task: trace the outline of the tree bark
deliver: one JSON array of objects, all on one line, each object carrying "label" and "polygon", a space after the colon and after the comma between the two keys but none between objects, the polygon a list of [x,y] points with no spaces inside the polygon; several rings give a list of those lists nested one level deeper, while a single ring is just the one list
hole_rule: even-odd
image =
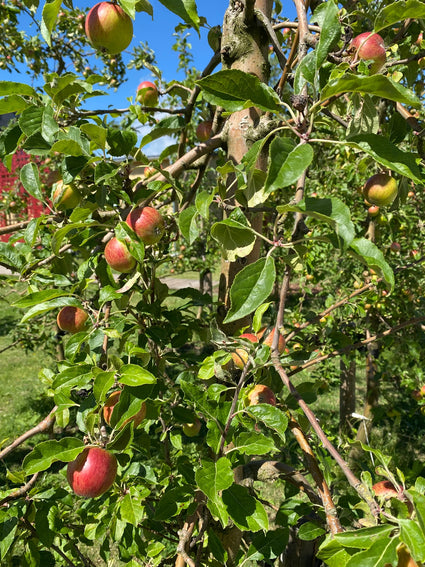
[{"label": "tree bark", "polygon": [[347,360],[348,357],[341,357],[340,362],[340,421],[339,425],[340,433],[345,434],[349,434],[351,430],[350,418],[352,413],[355,412],[356,406],[356,358],[352,356]]}]

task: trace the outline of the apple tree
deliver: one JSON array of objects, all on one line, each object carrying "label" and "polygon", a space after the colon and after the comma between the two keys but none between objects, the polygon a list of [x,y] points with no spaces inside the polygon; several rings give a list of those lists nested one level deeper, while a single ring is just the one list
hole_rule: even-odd
[{"label": "apple tree", "polygon": [[[385,4],[294,0],[296,21],[289,21],[280,2],[269,0],[232,0],[219,22],[207,22],[194,0],[160,1],[181,20],[178,30],[208,31],[212,59],[202,72],[192,69],[189,42],[179,33],[175,44],[186,79],[165,82],[148,47],[140,43],[129,61],[118,52],[131,42],[132,23],[142,10],[156,16],[148,0],[93,5],[90,18],[70,3],[46,2],[38,23],[36,2],[2,2],[9,32],[0,39],[4,68],[25,60],[40,86],[14,81],[0,81],[0,109],[15,116],[0,133],[0,155],[8,168],[15,153],[24,150],[30,157],[19,173],[23,188],[44,205],[46,213],[0,230],[11,238],[0,246],[0,264],[16,273],[22,296],[14,303],[23,315],[15,333],[43,327],[58,344],[56,364],[38,371],[52,410],[33,428],[3,442],[0,452],[5,483],[0,493],[0,557],[3,565],[249,566],[256,565],[402,566],[425,563],[425,481],[420,464],[406,461],[405,449],[387,448],[375,433],[389,427],[389,406],[396,405],[398,423],[421,422],[425,309],[423,295],[423,68],[425,2],[409,0]],[[125,81],[126,66],[151,69],[153,83],[140,85],[127,109],[111,109],[103,87]],[[202,285],[172,289],[164,276],[196,267]],[[173,140],[155,160],[146,156],[145,145],[168,135]],[[39,32],[29,39],[18,26],[22,17],[30,17]],[[357,378],[365,385],[365,409],[355,406]],[[412,453],[423,451],[419,435],[410,435]],[[138,138],[139,123],[151,125],[150,133]],[[24,447],[24,457],[13,467],[11,458]],[[86,108],[93,96],[100,100],[97,111]],[[321,403],[332,390],[331,409]],[[333,420],[339,394],[340,416]],[[213,290],[211,272],[219,285]]]}]

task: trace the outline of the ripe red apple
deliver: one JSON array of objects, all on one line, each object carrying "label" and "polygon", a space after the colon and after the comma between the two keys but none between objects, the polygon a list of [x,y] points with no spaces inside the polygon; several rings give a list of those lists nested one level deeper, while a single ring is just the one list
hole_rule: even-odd
[{"label": "ripe red apple", "polygon": [[101,49],[113,54],[119,53],[126,49],[131,42],[133,34],[133,25],[131,19],[118,4],[110,2],[100,2],[90,9],[87,15],[85,22],[85,32],[88,39],[95,49]]},{"label": "ripe red apple", "polygon": [[397,242],[392,242],[390,246],[390,250],[395,252],[399,252],[401,248],[401,245]]},{"label": "ripe red apple", "polygon": [[56,183],[53,193],[52,197],[53,203],[56,209],[60,211],[68,209],[75,208],[79,204],[81,199],[81,195],[77,188],[73,184],[68,185],[64,185],[63,181],[61,180]]},{"label": "ripe red apple", "polygon": [[158,90],[155,84],[149,81],[143,81],[138,85],[136,99],[141,105],[153,107],[157,106],[158,102]]},{"label": "ripe red apple", "polygon": [[97,447],[91,447],[83,450],[74,461],[70,462],[67,467],[67,479],[74,493],[85,498],[93,498],[101,495],[110,489],[115,480],[117,471],[117,462],[115,456],[104,449]]},{"label": "ripe red apple", "polygon": [[146,166],[144,170],[144,175],[145,179],[150,177],[156,173],[157,173],[157,170],[153,167]]},{"label": "ripe red apple", "polygon": [[105,247],[104,253],[106,261],[112,269],[122,273],[128,273],[132,271],[136,264],[136,260],[130,253],[125,243],[122,242],[115,237],[108,241]]},{"label": "ripe red apple", "polygon": [[[103,416],[105,421],[108,425],[110,424],[115,405],[118,403],[121,393],[120,389],[112,393],[106,401],[103,410]],[[141,402],[141,406],[139,411],[133,416],[124,421],[122,427],[123,427],[132,420],[135,428],[139,426],[146,416],[146,404],[143,402]]]},{"label": "ripe red apple", "polygon": [[363,188],[363,197],[370,203],[381,207],[391,204],[397,196],[398,188],[396,180],[386,173],[378,173],[369,178],[366,182]]},{"label": "ripe red apple", "polygon": [[369,60],[373,61],[370,71],[374,73],[378,72],[384,64],[386,60],[386,52],[384,40],[382,38],[379,34],[368,32],[364,32],[354,38],[351,42],[350,46],[352,50],[355,50],[354,59]]},{"label": "ripe red apple", "polygon": [[211,136],[212,130],[212,121],[202,121],[197,127],[196,132],[196,136],[199,141],[204,142],[208,140]]},{"label": "ripe red apple", "polygon": [[383,497],[381,498],[388,499],[394,497],[399,498],[400,494],[394,486],[389,480],[382,480],[372,486],[373,491],[374,491],[376,496]]},{"label": "ripe red apple", "polygon": [[198,435],[201,428],[201,422],[197,417],[193,423],[187,423],[182,426],[183,433],[187,436],[190,437],[194,437]]},{"label": "ripe red apple", "polygon": [[[247,362],[249,357],[249,354],[247,350],[243,348],[238,348],[231,354],[234,365],[238,368],[242,370]],[[258,343],[258,337],[251,333],[243,333],[239,338],[247,340],[253,343]]]},{"label": "ripe red apple", "polygon": [[[286,343],[285,339],[283,335],[279,333],[278,346],[278,351],[281,355],[283,353],[285,349]],[[264,344],[268,345],[271,349],[272,348],[273,340],[275,333],[275,328],[273,328],[264,340]]]},{"label": "ripe red apple", "polygon": [[60,311],[57,316],[57,324],[60,329],[67,332],[74,334],[81,331],[85,329],[88,318],[88,314],[82,309],[78,307],[72,306],[64,306]]},{"label": "ripe red apple", "polygon": [[130,227],[145,244],[150,245],[157,243],[163,236],[165,229],[165,224],[162,215],[155,209],[151,207],[138,207],[129,213],[127,217],[126,222]]},{"label": "ripe red apple", "polygon": [[372,205],[368,208],[368,212],[369,216],[374,217],[378,215],[380,211],[379,207],[376,205]]},{"label": "ripe red apple", "polygon": [[275,406],[276,404],[276,398],[274,393],[269,387],[265,385],[260,384],[255,386],[248,394],[247,399],[249,403],[248,405],[269,404]]}]

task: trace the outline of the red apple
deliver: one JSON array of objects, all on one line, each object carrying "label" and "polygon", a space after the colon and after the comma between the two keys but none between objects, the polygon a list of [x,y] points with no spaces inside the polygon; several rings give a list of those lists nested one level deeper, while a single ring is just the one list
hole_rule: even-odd
[{"label": "red apple", "polygon": [[153,167],[146,166],[144,170],[144,175],[145,179],[150,177],[156,173],[157,173],[157,170]]},{"label": "red apple", "polygon": [[388,499],[394,497],[399,498],[400,494],[394,486],[389,480],[380,481],[372,486],[373,491],[374,491],[376,496],[383,497],[381,498]]},{"label": "red apple", "polygon": [[97,447],[91,447],[83,450],[74,461],[70,462],[67,467],[67,479],[74,493],[85,498],[93,498],[101,495],[110,489],[115,480],[117,471],[117,462],[115,456],[104,449]]},{"label": "red apple", "polygon": [[133,34],[133,25],[131,19],[118,4],[110,2],[100,2],[93,7],[88,13],[85,22],[85,32],[88,39],[95,49],[101,49],[113,54],[119,53],[126,49],[131,42]]},{"label": "red apple", "polygon": [[211,136],[212,130],[212,121],[202,121],[197,127],[196,132],[196,136],[199,141],[204,142],[208,140]]},{"label": "red apple", "polygon": [[386,53],[385,44],[382,38],[379,34],[368,32],[364,32],[354,38],[351,42],[350,46],[355,52],[354,59],[369,60],[373,61],[370,71],[373,73],[378,72],[384,64],[386,60]]},{"label": "red apple", "polygon": [[[118,403],[121,393],[120,389],[112,393],[106,401],[103,410],[103,416],[105,421],[108,425],[110,424],[115,405]],[[141,402],[141,406],[139,411],[133,416],[124,421],[122,427],[123,427],[132,420],[135,428],[139,426],[146,416],[146,404],[143,402]]]},{"label": "red apple", "polygon": [[395,252],[399,252],[401,248],[401,245],[397,242],[392,242],[390,246],[390,250]]},{"label": "red apple", "polygon": [[[243,348],[237,348],[231,355],[235,366],[240,369],[243,369],[249,358],[249,354],[247,350]],[[253,343],[258,343],[258,337],[251,333],[243,333],[239,338],[247,340]]]},{"label": "red apple", "polygon": [[201,422],[197,417],[196,420],[192,423],[187,423],[183,425],[182,429],[184,434],[189,437],[194,437],[198,435],[201,428]]},{"label": "red apple", "polygon": [[396,180],[386,173],[378,173],[368,179],[363,188],[363,195],[366,200],[373,205],[384,206],[391,204],[397,196],[398,188]]},{"label": "red apple", "polygon": [[248,394],[247,399],[250,405],[265,404],[269,404],[275,406],[276,404],[276,398],[274,393],[269,387],[265,385],[260,384],[255,386]]},{"label": "red apple", "polygon": [[145,244],[150,245],[157,243],[163,236],[165,229],[165,224],[162,215],[155,209],[151,207],[138,207],[129,213],[127,217],[126,222],[130,227]]},{"label": "red apple", "polygon": [[380,211],[379,207],[376,205],[372,205],[368,208],[368,212],[369,216],[374,217],[378,215]]},{"label": "red apple", "polygon": [[125,243],[122,242],[115,237],[108,241],[105,247],[104,253],[106,261],[112,269],[122,273],[128,273],[132,271],[136,264],[136,260],[130,253]]},{"label": "red apple", "polygon": [[158,102],[158,90],[155,84],[149,81],[143,81],[138,85],[137,90],[136,100],[144,106],[148,106],[153,107],[157,106]]},{"label": "red apple", "polygon": [[75,208],[79,204],[81,199],[81,195],[77,188],[73,184],[68,185],[64,185],[63,181],[61,180],[56,183],[53,193],[52,197],[53,203],[56,209],[60,211],[68,209]]},{"label": "red apple", "polygon": [[[278,351],[281,355],[283,353],[285,349],[286,343],[285,339],[283,335],[279,333],[278,346]],[[272,348],[273,340],[275,333],[275,329],[274,327],[266,337],[264,341],[264,344],[268,345],[271,349]]]},{"label": "red apple", "polygon": [[82,309],[78,307],[72,306],[64,306],[60,311],[57,316],[57,323],[58,327],[62,330],[73,334],[81,331],[85,329],[88,318],[88,314]]}]

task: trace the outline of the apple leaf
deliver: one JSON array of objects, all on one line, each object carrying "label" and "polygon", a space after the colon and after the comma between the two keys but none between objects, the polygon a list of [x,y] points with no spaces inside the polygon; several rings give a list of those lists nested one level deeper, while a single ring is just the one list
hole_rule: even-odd
[{"label": "apple leaf", "polygon": [[311,21],[315,21],[320,26],[321,30],[318,44],[314,50],[316,59],[316,70],[320,69],[328,54],[338,41],[341,34],[341,26],[338,7],[335,2],[331,1],[319,5],[314,11]]},{"label": "apple leaf", "polygon": [[66,437],[59,440],[50,440],[40,443],[24,458],[23,465],[26,475],[31,475],[48,469],[56,461],[68,462],[72,461],[81,453],[84,448],[83,441],[75,437]]},{"label": "apple leaf", "polygon": [[37,93],[34,88],[27,84],[20,83],[11,81],[0,81],[0,96],[13,95],[37,96]]},{"label": "apple leaf", "polygon": [[48,290],[45,290],[28,294],[27,296],[21,298],[12,304],[19,308],[26,308],[31,307],[52,299],[59,297],[67,296],[69,292],[65,290],[59,290],[52,289]]},{"label": "apple leaf", "polygon": [[195,475],[196,482],[201,491],[210,499],[214,501],[220,498],[220,492],[230,487],[233,483],[234,477],[230,462],[226,457],[222,457],[215,462],[203,460],[200,468],[197,469]]},{"label": "apple leaf", "polygon": [[223,491],[222,499],[229,515],[240,529],[244,531],[251,531],[256,532],[262,530],[267,531],[269,526],[267,513],[261,502],[256,499],[250,494],[248,488],[234,483],[231,487]]},{"label": "apple leaf", "polygon": [[256,237],[250,227],[232,218],[233,212],[230,217],[219,222],[213,224],[211,230],[211,236],[221,244],[223,256],[230,261],[235,261],[237,257],[245,257],[251,252],[254,246]]},{"label": "apple leaf", "polygon": [[265,185],[265,192],[269,193],[276,190],[290,185],[296,182],[312,162],[314,155],[312,147],[308,144],[300,144],[288,153],[288,141],[284,138],[275,138],[271,144],[270,149],[270,165]]},{"label": "apple leaf", "polygon": [[327,85],[323,88],[321,96],[321,101],[327,100],[331,97],[348,92],[359,92],[377,96],[381,98],[403,103],[420,109],[422,105],[418,97],[410,90],[390,78],[380,74],[376,74],[369,76],[356,75],[351,73],[348,73],[339,78],[330,80]]},{"label": "apple leaf", "polygon": [[244,432],[239,435],[235,441],[235,448],[228,452],[236,450],[247,455],[264,455],[268,453],[272,453],[278,451],[272,439],[258,432],[253,431],[249,432]]},{"label": "apple leaf", "polygon": [[267,533],[258,533],[253,535],[250,546],[245,555],[244,561],[241,566],[242,567],[246,562],[259,561],[265,559],[275,559],[282,553],[283,553],[288,543],[289,535],[289,527],[284,528],[280,528],[268,531]]},{"label": "apple leaf", "polygon": [[43,196],[41,190],[41,185],[39,177],[39,172],[37,167],[35,163],[26,163],[22,168],[20,172],[20,179],[26,191],[32,196],[38,200],[43,201]]},{"label": "apple leaf", "polygon": [[288,417],[278,408],[269,404],[258,404],[247,407],[246,410],[249,415],[257,420],[262,422],[269,428],[274,430],[279,436],[284,443],[285,441],[285,433],[288,423]]},{"label": "apple leaf", "polygon": [[74,297],[68,296],[64,296],[62,297],[58,297],[38,304],[29,309],[25,315],[21,318],[21,323],[25,322],[35,317],[43,314],[54,309],[61,308],[65,306],[73,306],[83,308],[82,304],[80,300]]},{"label": "apple leaf", "polygon": [[335,538],[338,543],[344,547],[366,549],[379,539],[389,536],[395,527],[387,524],[385,525],[376,526],[365,528],[361,528],[354,531],[348,531],[337,534]]},{"label": "apple leaf", "polygon": [[188,485],[185,486],[179,486],[167,489],[155,507],[154,520],[157,521],[167,521],[174,516],[178,514],[192,503],[193,499],[193,492]]},{"label": "apple leaf", "polygon": [[354,136],[348,139],[347,144],[352,147],[360,149],[372,157],[383,166],[411,179],[417,183],[423,183],[424,181],[416,161],[417,157],[414,153],[403,151],[397,146],[381,135],[371,133],[367,133]]},{"label": "apple leaf", "polygon": [[6,96],[0,100],[0,114],[4,114],[14,112],[18,113],[29,107],[29,105],[22,96],[15,95]]},{"label": "apple leaf", "polygon": [[374,31],[377,32],[385,28],[409,18],[412,18],[416,20],[420,18],[425,18],[425,3],[419,0],[409,0],[405,1],[401,1],[395,2],[387,6],[380,10],[375,18]]},{"label": "apple leaf", "polygon": [[178,222],[180,230],[184,238],[191,244],[194,242],[199,235],[199,231],[198,214],[195,206],[190,206],[182,211],[179,216]]},{"label": "apple leaf", "polygon": [[200,19],[198,14],[196,5],[195,0],[160,0],[161,4],[162,4],[172,12],[181,18],[183,21],[192,26],[199,32]]},{"label": "apple leaf", "polygon": [[337,198],[327,198],[321,199],[308,197],[297,205],[285,205],[277,207],[277,212],[282,213],[289,211],[298,212],[329,224],[333,227],[338,237],[343,239],[345,246],[349,246],[355,235],[354,225],[351,219],[350,210],[342,201]]},{"label": "apple leaf", "polygon": [[185,121],[183,117],[179,116],[171,116],[164,119],[158,122],[154,128],[147,134],[143,137],[140,143],[140,148],[153,141],[161,137],[166,135],[170,135],[182,129],[185,125]]},{"label": "apple leaf", "polygon": [[368,549],[352,556],[346,564],[347,567],[379,567],[388,564],[392,565],[396,560],[396,549],[399,542],[398,538],[383,537],[374,542]]},{"label": "apple leaf", "polygon": [[137,12],[145,12],[151,16],[153,17],[153,10],[152,6],[148,0],[136,0],[135,8]]},{"label": "apple leaf", "polygon": [[56,22],[57,16],[62,4],[62,0],[54,0],[52,1],[47,1],[44,5],[42,13],[41,32],[42,36],[51,48],[51,33]]},{"label": "apple leaf", "polygon": [[131,386],[139,386],[149,384],[155,384],[157,380],[156,377],[143,367],[137,365],[131,364],[123,365],[120,369],[120,375],[119,382],[126,385]]},{"label": "apple leaf", "polygon": [[107,133],[107,129],[100,126],[96,124],[89,123],[81,124],[81,130],[86,134],[93,144],[98,148],[105,150]]},{"label": "apple leaf", "polygon": [[400,519],[398,520],[400,528],[400,538],[407,546],[416,562],[423,563],[425,560],[425,535],[416,521],[408,519]]},{"label": "apple leaf", "polygon": [[221,106],[226,110],[230,112],[234,112],[254,106],[260,108],[265,111],[278,112],[282,109],[278,96],[272,88],[263,83],[255,76],[239,70],[234,69],[232,70],[223,70],[196,81],[203,91],[203,98],[212,104]]},{"label": "apple leaf", "polygon": [[262,258],[242,269],[236,276],[230,290],[230,294],[231,306],[223,322],[228,323],[242,318],[248,315],[257,309],[260,305],[266,301],[272,291],[276,275],[275,264],[272,257],[267,256],[266,258]]},{"label": "apple leaf", "polygon": [[143,521],[144,517],[144,507],[140,503],[142,500],[139,493],[133,494],[128,492],[121,501],[119,505],[119,510],[120,518],[124,521],[136,527]]},{"label": "apple leaf", "polygon": [[95,398],[97,402],[103,402],[106,398],[107,393],[114,384],[115,380],[115,376],[114,372],[103,371],[98,369],[92,369],[95,376],[93,387],[93,393]]},{"label": "apple leaf", "polygon": [[351,244],[352,253],[365,262],[368,267],[380,271],[385,280],[392,289],[394,286],[394,275],[390,266],[386,261],[383,254],[376,245],[366,238],[356,238]]}]

